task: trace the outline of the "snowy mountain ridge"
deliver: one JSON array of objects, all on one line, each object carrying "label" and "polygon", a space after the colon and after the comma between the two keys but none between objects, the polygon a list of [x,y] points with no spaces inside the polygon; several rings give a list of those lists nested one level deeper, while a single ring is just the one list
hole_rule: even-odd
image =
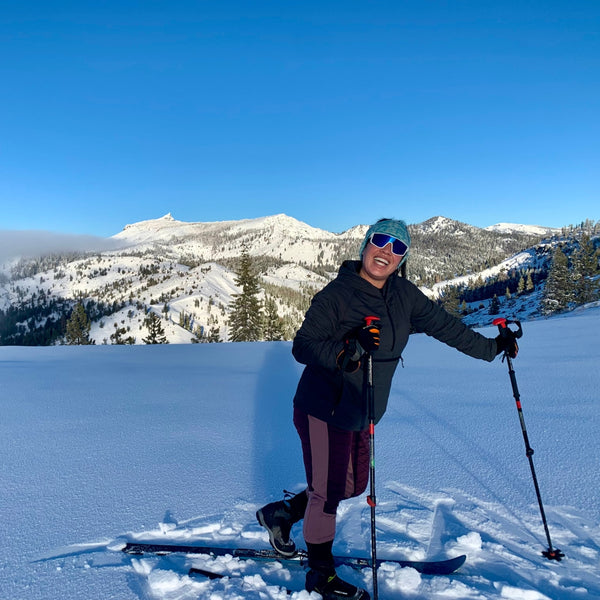
[{"label": "snowy mountain ridge", "polygon": [[491,231],[510,234],[515,232],[519,232],[534,235],[549,236],[558,234],[562,230],[555,228],[549,228],[536,225],[525,225],[510,223],[500,223],[484,228],[488,231]]},{"label": "snowy mountain ridge", "polygon": [[[278,228],[288,232],[290,236],[301,235],[308,239],[324,239],[355,238],[361,240],[368,226],[360,224],[338,234],[311,226],[285,214],[281,214],[251,219],[209,222],[187,222],[176,220],[170,212],[162,217],[126,225],[122,231],[112,236],[114,239],[134,243],[151,240],[156,242],[188,235],[206,234],[210,235],[230,229],[242,233],[246,230],[270,229],[274,231]],[[509,234],[514,233],[546,237],[558,234],[561,229],[540,226],[508,223],[499,223],[483,228],[487,231]],[[457,231],[457,227],[474,231],[480,228],[462,223],[442,216],[436,216],[412,227],[423,232]]]},{"label": "snowy mountain ridge", "polygon": [[116,239],[137,243],[150,235],[154,241],[167,240],[183,236],[193,236],[201,234],[213,235],[228,231],[241,234],[264,229],[272,231],[280,230],[289,232],[290,235],[301,235],[309,239],[334,239],[340,235],[310,226],[292,217],[282,214],[250,219],[208,222],[187,222],[176,220],[170,212],[160,218],[143,221],[126,225],[123,230],[112,237]]},{"label": "snowy mountain ridge", "polygon": [[367,227],[358,226],[340,234],[336,234],[310,226],[284,214],[258,218],[232,221],[202,222],[189,223],[175,220],[169,213],[161,218],[127,225],[123,230],[111,238],[122,243],[124,249],[147,244],[147,248],[153,245],[169,244],[171,254],[177,252],[192,255],[201,260],[213,260],[238,257],[245,246],[251,255],[256,256],[264,255],[285,262],[317,262],[315,246],[325,246],[322,257],[325,260],[335,260],[336,246],[348,243],[358,245]]},{"label": "snowy mountain ridge", "polygon": [[[146,333],[143,321],[149,310],[163,317],[167,337],[171,342],[186,343],[192,340],[196,330],[218,329],[222,340],[228,340],[228,307],[238,290],[235,284],[235,270],[244,248],[252,256],[266,295],[275,299],[279,315],[283,318],[287,337],[291,337],[299,325],[312,296],[332,278],[343,260],[356,257],[367,226],[358,225],[342,233],[334,233],[316,228],[283,214],[252,219],[203,223],[178,221],[168,212],[163,217],[130,224],[109,239],[119,247],[87,254],[55,255],[3,264],[4,279],[0,281],[0,310],[13,312],[10,331],[0,331],[0,342],[5,343],[16,331],[23,335],[48,327],[69,313],[76,300],[82,299],[88,306],[93,321],[91,335],[97,343],[109,343],[115,327],[124,328],[139,344]],[[486,269],[489,275],[511,268],[524,269],[547,261],[552,242],[539,245],[541,238],[530,233],[529,226],[514,226],[515,231],[488,231],[443,217],[435,217],[423,223],[409,226],[413,240],[408,277],[422,287],[429,286],[429,295],[438,296],[450,280],[472,277]]]}]

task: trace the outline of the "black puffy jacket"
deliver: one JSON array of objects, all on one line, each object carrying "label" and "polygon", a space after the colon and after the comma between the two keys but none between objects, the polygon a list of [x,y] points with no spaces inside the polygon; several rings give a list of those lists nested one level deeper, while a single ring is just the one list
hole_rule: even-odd
[{"label": "black puffy jacket", "polygon": [[304,321],[293,342],[293,355],[298,362],[306,365],[299,382],[294,400],[294,406],[308,414],[346,430],[363,430],[368,424],[367,408],[364,399],[364,374],[362,368],[353,373],[344,373],[337,367],[336,358],[343,349],[344,341],[350,332],[363,324],[366,316],[380,317],[381,335],[380,347],[373,354],[373,373],[376,423],[380,420],[386,409],[393,375],[407,343],[411,329],[428,334],[472,357],[492,361],[496,355],[496,342],[470,329],[423,294],[414,284],[403,278],[390,276],[381,291],[359,275],[360,261],[346,261],[342,265],[336,278],[314,296]]}]

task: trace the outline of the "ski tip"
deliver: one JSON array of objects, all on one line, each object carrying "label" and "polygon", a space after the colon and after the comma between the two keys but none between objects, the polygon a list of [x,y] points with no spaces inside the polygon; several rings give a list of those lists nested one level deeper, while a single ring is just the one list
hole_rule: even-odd
[{"label": "ski tip", "polygon": [[453,558],[454,559],[450,559],[453,560],[461,565],[465,563],[467,559],[467,555],[463,554]]},{"label": "ski tip", "polygon": [[447,559],[436,561],[424,561],[418,566],[417,570],[424,575],[449,575],[461,568],[466,561],[467,557],[465,554]]}]

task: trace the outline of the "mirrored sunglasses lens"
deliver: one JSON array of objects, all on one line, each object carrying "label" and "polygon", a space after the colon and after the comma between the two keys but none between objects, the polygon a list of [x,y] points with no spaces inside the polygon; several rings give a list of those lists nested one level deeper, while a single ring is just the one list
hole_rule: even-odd
[{"label": "mirrored sunglasses lens", "polygon": [[371,243],[376,246],[380,248],[384,248],[390,241],[394,241],[394,238],[392,238],[388,235],[376,233],[371,236]]},{"label": "mirrored sunglasses lens", "polygon": [[392,252],[397,255],[401,256],[405,254],[408,248],[405,243],[393,237],[386,234],[375,233],[371,237],[371,243],[379,248],[384,248],[388,243],[392,242]]},{"label": "mirrored sunglasses lens", "polygon": [[392,245],[392,251],[394,254],[402,256],[403,255],[407,252],[408,248],[408,246],[403,242],[399,240],[395,240]]}]

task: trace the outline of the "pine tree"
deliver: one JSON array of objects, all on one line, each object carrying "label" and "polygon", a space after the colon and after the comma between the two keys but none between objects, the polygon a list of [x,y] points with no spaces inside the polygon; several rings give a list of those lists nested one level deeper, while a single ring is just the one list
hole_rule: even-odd
[{"label": "pine tree", "polygon": [[573,256],[573,275],[575,299],[578,304],[584,304],[593,301],[595,297],[593,283],[591,278],[598,272],[598,253],[588,234],[583,234],[579,242],[579,246]]},{"label": "pine tree", "polygon": [[458,288],[454,286],[448,286],[444,288],[444,289],[440,299],[442,305],[447,312],[454,316],[460,317],[459,302],[460,304],[459,292]]},{"label": "pine tree", "polygon": [[189,331],[193,331],[193,318],[191,314],[185,312],[184,310],[179,313],[179,326]]},{"label": "pine tree", "polygon": [[193,336],[191,339],[192,344],[193,343],[206,343],[207,341],[207,336],[205,336],[204,332],[204,328],[202,325],[198,325],[192,330]]},{"label": "pine tree", "polygon": [[110,337],[113,344],[118,345],[130,345],[135,344],[135,339],[132,335],[125,337],[127,331],[125,327],[119,328],[116,322],[114,325],[115,331]]},{"label": "pine tree", "polygon": [[66,332],[65,336],[67,345],[91,345],[95,343],[89,336],[91,327],[91,323],[86,313],[82,303],[78,303],[75,307],[69,319],[66,324]]},{"label": "pine tree", "polygon": [[489,309],[488,313],[491,315],[495,315],[499,314],[500,310],[500,304],[498,298],[496,294],[494,294],[494,295],[491,302],[490,301]]},{"label": "pine tree", "polygon": [[265,313],[263,333],[265,341],[281,341],[284,337],[284,327],[282,319],[279,316],[275,300],[271,297],[267,297],[265,301]]},{"label": "pine tree", "polygon": [[192,343],[219,343],[223,341],[220,337],[220,328],[216,326],[211,327],[211,328],[207,334],[205,330],[202,326],[197,326],[194,331],[194,336],[191,340]]},{"label": "pine tree", "polygon": [[530,271],[528,271],[525,289],[529,292],[532,292],[535,288],[533,281],[532,276]]},{"label": "pine tree", "polygon": [[141,340],[146,344],[165,344],[169,343],[166,337],[164,329],[161,322],[161,318],[154,312],[150,312],[144,321],[144,325],[148,330],[148,336]]},{"label": "pine tree", "polygon": [[567,257],[561,248],[556,248],[554,252],[552,261],[545,287],[542,302],[542,312],[547,315],[567,309],[572,299],[572,278],[569,270]]},{"label": "pine tree", "polygon": [[220,328],[218,327],[213,326],[210,330],[208,335],[207,338],[208,343],[219,343],[223,341],[220,337]]},{"label": "pine tree", "polygon": [[257,341],[261,339],[262,331],[262,326],[261,302],[258,296],[260,291],[258,276],[254,273],[251,259],[245,247],[242,252],[240,267],[235,280],[236,285],[242,289],[242,293],[233,295],[234,299],[230,305],[231,313],[229,320],[230,332],[229,339],[234,342],[245,341]]}]

